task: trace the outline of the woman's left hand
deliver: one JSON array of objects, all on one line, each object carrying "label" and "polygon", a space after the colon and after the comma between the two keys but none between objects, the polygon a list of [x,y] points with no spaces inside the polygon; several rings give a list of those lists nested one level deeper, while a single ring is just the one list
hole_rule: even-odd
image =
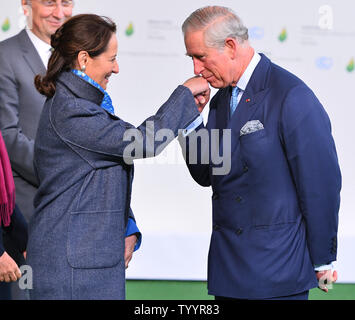
[{"label": "woman's left hand", "polygon": [[127,270],[128,266],[128,265],[131,260],[133,256],[134,248],[137,241],[137,236],[134,234],[125,238],[125,252],[124,256],[125,260],[125,267]]}]

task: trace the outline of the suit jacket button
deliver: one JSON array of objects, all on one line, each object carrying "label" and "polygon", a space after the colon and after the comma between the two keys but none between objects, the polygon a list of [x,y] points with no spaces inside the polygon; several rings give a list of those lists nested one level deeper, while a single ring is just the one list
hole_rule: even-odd
[{"label": "suit jacket button", "polygon": [[238,203],[242,202],[242,198],[239,196],[235,199]]},{"label": "suit jacket button", "polygon": [[243,229],[241,228],[239,228],[235,231],[237,235],[241,235],[243,233]]},{"label": "suit jacket button", "polygon": [[212,197],[212,200],[217,200],[219,197],[218,193],[214,193]]},{"label": "suit jacket button", "polygon": [[243,169],[244,174],[245,173],[249,171],[249,170],[248,166],[245,165]]},{"label": "suit jacket button", "polygon": [[213,228],[214,231],[217,231],[221,228],[217,225],[214,225]]}]

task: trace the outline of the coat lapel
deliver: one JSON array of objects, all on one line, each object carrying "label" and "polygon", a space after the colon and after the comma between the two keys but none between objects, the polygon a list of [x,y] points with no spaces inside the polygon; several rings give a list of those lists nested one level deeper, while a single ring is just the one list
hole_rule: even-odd
[{"label": "coat lapel", "polygon": [[20,46],[22,50],[24,59],[29,66],[32,71],[33,71],[34,75],[43,74],[47,73],[46,72],[46,68],[43,63],[38,52],[37,51],[32,42],[28,36],[26,31],[24,28],[19,34],[19,38]]},{"label": "coat lapel", "polygon": [[269,88],[266,88],[255,94],[246,89],[237,108],[228,126],[232,129],[232,134],[239,139],[234,139],[239,141],[240,131],[243,126],[249,121],[252,120],[253,116],[254,115],[269,91]]},{"label": "coat lapel", "polygon": [[269,91],[268,85],[269,79],[270,64],[270,60],[261,53],[261,59],[259,63],[256,67],[243,94],[238,106],[231,119],[228,127],[232,129],[232,135],[235,139],[232,139],[232,151],[239,143],[240,129],[244,126],[246,122],[252,120],[253,116],[257,110],[261,105]]},{"label": "coat lapel", "polygon": [[[232,161],[233,163],[233,153],[236,154],[240,145],[240,130],[248,121],[252,120],[254,115],[266,97],[270,89],[267,87],[269,80],[270,60],[261,53],[261,60],[255,69],[251,78],[232,117],[230,119],[229,109],[231,94],[230,88],[223,88],[222,97],[216,111],[216,128],[219,129],[231,129],[231,135],[232,139],[231,143]],[[223,180],[223,176],[216,176],[214,180],[218,184]],[[220,137],[220,154],[223,154],[223,143]]]}]

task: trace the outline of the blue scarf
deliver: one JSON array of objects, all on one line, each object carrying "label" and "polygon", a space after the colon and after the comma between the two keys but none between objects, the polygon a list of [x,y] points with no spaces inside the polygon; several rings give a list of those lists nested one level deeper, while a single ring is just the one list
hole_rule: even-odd
[{"label": "blue scarf", "polygon": [[78,76],[98,89],[105,95],[101,104],[101,107],[109,112],[109,113],[114,114],[114,108],[112,104],[112,101],[109,95],[98,83],[93,80],[87,75],[81,71],[74,69],[70,70],[76,75]]}]

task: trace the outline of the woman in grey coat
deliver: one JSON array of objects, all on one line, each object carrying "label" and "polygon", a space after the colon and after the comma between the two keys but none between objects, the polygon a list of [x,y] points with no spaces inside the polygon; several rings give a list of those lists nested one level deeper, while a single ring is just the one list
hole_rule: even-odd
[{"label": "woman in grey coat", "polygon": [[[162,151],[162,142],[146,143],[154,140],[155,134],[160,129],[169,129],[175,134],[167,138],[169,142],[178,134],[178,130],[186,128],[200,115],[195,102],[203,101],[203,106],[209,98],[208,82],[201,78],[193,78],[178,87],[155,115],[149,118],[136,128],[113,114],[112,101],[105,90],[110,76],[119,72],[116,59],[117,49],[116,26],[111,20],[94,15],[79,15],[68,20],[52,37],[53,52],[48,65],[47,74],[43,77],[37,75],[35,82],[37,89],[48,98],[43,109],[35,142],[34,166],[40,183],[34,202],[35,212],[29,226],[29,238],[27,250],[27,262],[33,269],[33,289],[29,291],[31,299],[125,299],[125,237],[127,224],[134,219],[130,205],[133,170],[132,159],[156,155],[156,150]],[[132,141],[143,150],[132,149]],[[207,96],[201,99],[201,94]]]}]

